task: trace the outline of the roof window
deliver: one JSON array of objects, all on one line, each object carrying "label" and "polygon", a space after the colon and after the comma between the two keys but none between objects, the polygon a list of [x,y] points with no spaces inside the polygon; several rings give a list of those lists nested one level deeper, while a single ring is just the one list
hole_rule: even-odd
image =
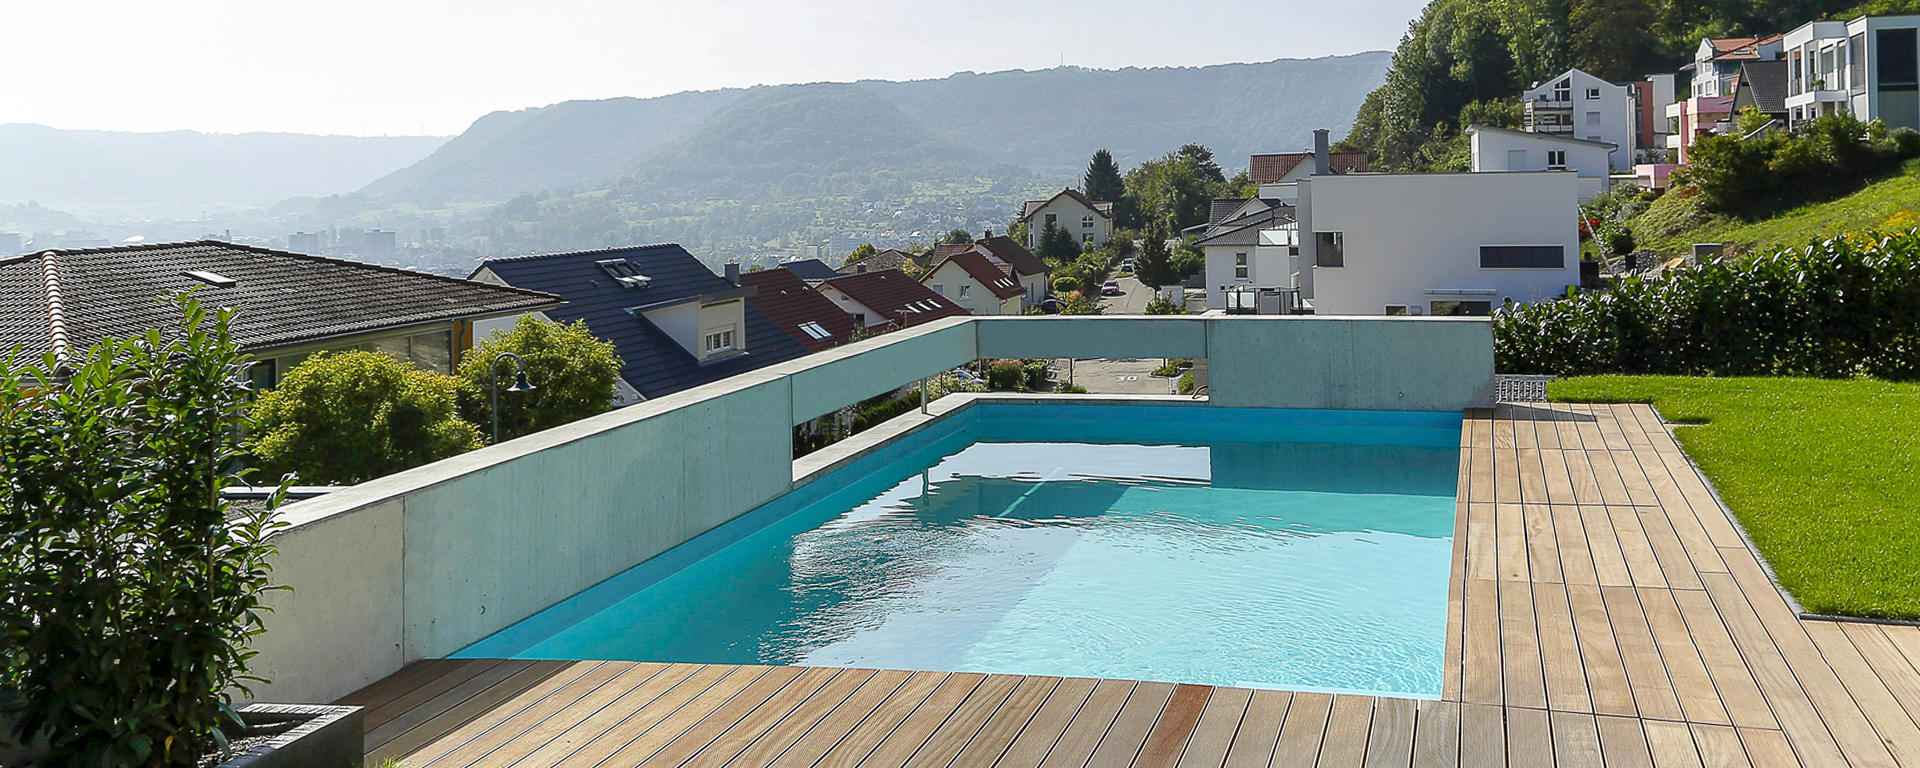
[{"label": "roof window", "polygon": [[601,260],[596,262],[601,269],[625,287],[632,288],[645,288],[650,284],[651,278],[640,273],[636,265],[625,258]]},{"label": "roof window", "polygon": [[826,330],[821,324],[815,321],[807,321],[800,324],[798,328],[815,340],[825,340],[831,338],[831,333]]},{"label": "roof window", "polygon": [[216,288],[231,288],[237,286],[237,280],[210,271],[191,270],[182,272],[183,276],[187,277]]}]

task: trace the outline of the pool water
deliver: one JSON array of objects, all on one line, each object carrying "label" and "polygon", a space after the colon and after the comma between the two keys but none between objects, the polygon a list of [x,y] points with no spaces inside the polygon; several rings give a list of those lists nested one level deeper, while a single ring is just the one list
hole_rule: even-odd
[{"label": "pool water", "polygon": [[1097,677],[1438,697],[1440,686],[1461,418],[1456,414],[1254,410],[1209,407],[979,404],[460,652],[459,656],[809,665]]}]

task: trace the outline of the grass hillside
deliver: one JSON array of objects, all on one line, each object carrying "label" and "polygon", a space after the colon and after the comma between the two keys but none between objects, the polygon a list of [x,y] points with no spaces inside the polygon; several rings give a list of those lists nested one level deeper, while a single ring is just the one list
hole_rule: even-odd
[{"label": "grass hillside", "polygon": [[1830,201],[1803,205],[1767,219],[1750,222],[1707,211],[1698,196],[1680,193],[1661,196],[1628,223],[1641,247],[1654,249],[1666,255],[1688,252],[1693,242],[1720,242],[1729,244],[1734,251],[1761,251],[1801,245],[1809,241],[1876,228],[1905,228],[1920,224],[1920,161],[1909,161],[1900,172],[1872,182],[1856,193]]}]

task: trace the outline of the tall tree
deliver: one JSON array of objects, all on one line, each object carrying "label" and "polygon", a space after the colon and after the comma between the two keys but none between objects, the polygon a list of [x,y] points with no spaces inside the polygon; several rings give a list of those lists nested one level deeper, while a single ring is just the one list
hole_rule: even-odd
[{"label": "tall tree", "polygon": [[1142,242],[1134,260],[1134,275],[1147,287],[1156,288],[1178,282],[1185,276],[1175,274],[1172,254],[1166,243],[1167,233],[1162,222],[1156,220],[1148,222],[1142,233]]},{"label": "tall tree", "polygon": [[1584,70],[1609,81],[1635,79],[1661,67],[1654,37],[1649,31],[1657,20],[1653,9],[1645,0],[1579,0],[1571,12],[1572,39],[1574,55]]},{"label": "tall tree", "polygon": [[938,244],[966,245],[974,242],[972,234],[967,230],[963,228],[955,228],[945,235]]},{"label": "tall tree", "polygon": [[1191,160],[1195,171],[1205,180],[1216,183],[1224,183],[1226,179],[1223,171],[1215,160],[1212,150],[1204,145],[1195,143],[1189,143],[1180,147],[1175,154],[1182,158]]},{"label": "tall tree", "polygon": [[1038,255],[1048,259],[1063,261],[1070,261],[1077,257],[1080,251],[1078,244],[1074,242],[1071,234],[1052,221],[1044,223],[1038,242]]},{"label": "tall tree", "polygon": [[1122,175],[1110,152],[1105,149],[1099,149],[1094,153],[1083,177],[1083,186],[1081,191],[1093,200],[1100,201],[1115,202],[1121,200],[1125,190]]}]

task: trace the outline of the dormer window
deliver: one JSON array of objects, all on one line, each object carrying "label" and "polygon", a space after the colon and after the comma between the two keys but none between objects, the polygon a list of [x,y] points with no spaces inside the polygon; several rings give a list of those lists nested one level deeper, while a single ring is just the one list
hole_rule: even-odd
[{"label": "dormer window", "polygon": [[710,355],[731,350],[735,347],[735,331],[730,328],[725,330],[707,334],[705,344],[705,353]]},{"label": "dormer window", "polygon": [[636,265],[625,258],[601,260],[596,262],[601,269],[625,287],[630,288],[645,288],[650,284],[651,278],[640,273]]}]

